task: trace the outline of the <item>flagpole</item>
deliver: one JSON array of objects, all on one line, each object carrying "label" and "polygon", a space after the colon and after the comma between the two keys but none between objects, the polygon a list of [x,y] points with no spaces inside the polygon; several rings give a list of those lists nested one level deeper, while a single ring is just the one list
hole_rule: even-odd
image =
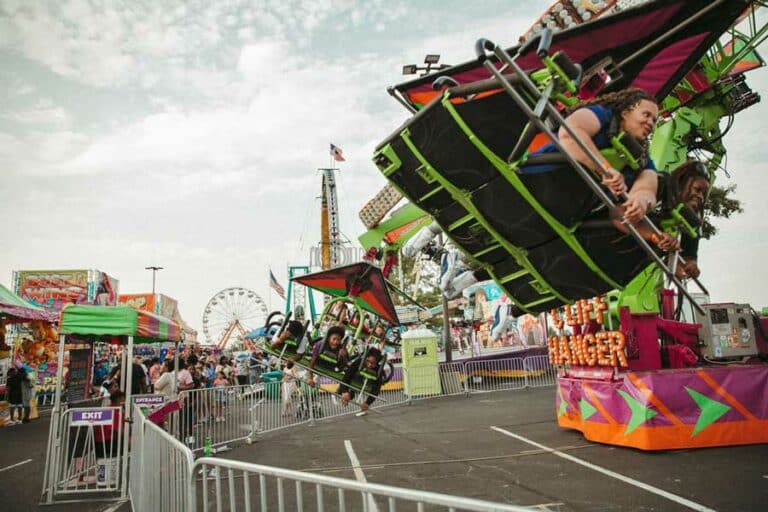
[{"label": "flagpole", "polygon": [[[268,311],[271,313],[273,311],[271,305],[271,291],[268,291]],[[268,280],[268,290],[271,290],[271,267],[268,268],[269,273]]]}]

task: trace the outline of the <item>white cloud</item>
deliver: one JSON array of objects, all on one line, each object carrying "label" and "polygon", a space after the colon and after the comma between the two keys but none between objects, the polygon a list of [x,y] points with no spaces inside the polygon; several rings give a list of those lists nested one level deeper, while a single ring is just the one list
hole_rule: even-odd
[{"label": "white cloud", "polygon": [[60,128],[66,125],[69,121],[67,111],[60,106],[54,106],[48,101],[42,100],[32,108],[3,114],[0,116],[25,125],[46,125]]}]

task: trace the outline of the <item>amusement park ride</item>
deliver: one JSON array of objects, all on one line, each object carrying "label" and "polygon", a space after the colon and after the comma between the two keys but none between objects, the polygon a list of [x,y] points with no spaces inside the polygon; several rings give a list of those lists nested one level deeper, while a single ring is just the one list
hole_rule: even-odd
[{"label": "amusement park ride", "polygon": [[[764,2],[740,0],[699,1],[595,2],[575,0],[556,2],[522,39],[523,45],[505,50],[487,40],[477,41],[475,60],[388,88],[390,94],[414,116],[377,147],[374,162],[390,183],[361,210],[361,219],[370,230],[359,238],[364,248],[384,255],[397,250],[427,224],[435,220],[473,268],[485,270],[514,303],[513,312],[550,312],[560,333],[549,340],[550,361],[560,368],[557,397],[558,424],[581,431],[591,440],[646,449],[663,449],[768,442],[768,422],[763,405],[768,369],[756,356],[768,353],[764,333],[768,323],[745,304],[707,304],[707,290],[698,282],[702,294],[691,294],[676,273],[677,255],[667,258],[631,228],[630,251],[617,252],[610,229],[559,215],[556,208],[589,189],[611,210],[617,205],[592,174],[563,149],[553,134],[563,123],[563,110],[581,100],[632,87],[643,88],[659,102],[661,118],[648,153],[663,177],[693,157],[705,163],[711,184],[722,166],[725,149],[722,140],[736,113],[760,101],[746,84],[744,72],[764,65],[755,49],[765,40],[767,28],[755,15]],[[662,204],[662,217],[646,223],[658,240],[661,229],[673,237],[698,238],[700,218],[684,214],[682,204]],[[535,164],[541,142],[553,142],[569,172],[548,177],[521,172],[522,166]],[[617,169],[634,166],[638,154],[614,136],[611,147],[591,157],[599,170],[604,159]],[[695,313],[685,321],[680,315],[684,302]],[[402,197],[409,202],[388,214]],[[739,357],[750,357],[753,364],[743,364]]]},{"label": "amusement park ride", "polygon": [[[322,354],[328,342],[322,332],[339,325],[345,334],[342,346],[350,354],[364,355],[382,344],[384,332],[398,324],[385,278],[397,260],[397,251],[422,228],[435,221],[472,268],[487,272],[513,303],[511,314],[548,312],[558,333],[547,340],[550,362],[559,369],[556,402],[558,425],[582,431],[589,440],[653,450],[768,442],[768,410],[764,407],[768,376],[766,335],[768,319],[759,317],[747,304],[710,304],[706,287],[691,277],[702,293],[690,293],[676,266],[686,264],[676,252],[666,254],[654,245],[665,237],[698,239],[703,218],[679,195],[660,193],[656,210],[642,219],[645,234],[627,222],[619,245],[614,225],[573,215],[574,197],[600,202],[607,212],[616,212],[624,197],[615,197],[599,184],[607,165],[628,174],[641,172],[648,156],[655,162],[664,191],[674,190],[672,170],[701,161],[698,174],[713,184],[726,152],[722,140],[736,113],[757,103],[760,97],[747,86],[744,73],[764,64],[756,50],[768,32],[755,13],[765,2],[744,0],[595,1],[563,0],[552,6],[521,39],[522,44],[507,50],[483,38],[475,44],[475,59],[389,88],[388,92],[413,115],[378,146],[372,160],[389,182],[359,213],[368,231],[358,239],[368,255],[382,263],[382,270],[369,262],[335,268],[332,255],[338,226],[330,216],[323,224],[328,269],[292,280],[332,297],[312,328],[309,321],[291,325],[289,310],[277,321],[268,321],[260,334],[269,353],[311,368],[310,351]],[[622,132],[610,129],[608,146],[595,154],[563,119],[567,109],[582,101],[629,88],[642,88],[660,105],[660,118],[647,153]],[[559,126],[597,167],[592,172],[573,156],[555,135]],[[337,381],[341,378],[337,355],[324,357],[314,371]],[[336,206],[332,171],[324,177],[324,215]],[[525,166],[546,164],[551,170],[529,173]],[[537,152],[548,143],[555,152]],[[694,312],[692,317],[681,316],[685,308]],[[387,364],[380,358],[379,373]]]},{"label": "amusement park ride", "polygon": [[220,291],[211,298],[205,308],[202,320],[203,330],[206,344],[222,348],[226,347],[236,339],[248,346],[246,334],[262,324],[267,318],[268,308],[260,296],[254,291],[238,287],[232,287]]}]

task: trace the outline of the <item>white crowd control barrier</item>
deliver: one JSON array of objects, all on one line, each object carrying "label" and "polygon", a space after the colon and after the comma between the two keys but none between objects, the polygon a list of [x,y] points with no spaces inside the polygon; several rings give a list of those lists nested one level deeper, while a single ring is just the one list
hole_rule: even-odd
[{"label": "white crowd control barrier", "polygon": [[192,474],[192,510],[214,511],[289,511],[318,510],[359,511],[372,512],[380,510],[399,511],[412,510],[416,511],[431,510],[502,512],[531,511],[527,508],[429,492],[388,486],[235,461],[210,458],[201,458],[194,463]]},{"label": "white crowd control barrier", "polygon": [[539,387],[554,386],[556,383],[557,372],[556,368],[551,366],[548,355],[541,355],[537,356],[529,356],[524,359],[524,366],[526,374],[526,387]]},{"label": "white crowd control barrier", "polygon": [[82,498],[90,494],[98,494],[102,495],[121,492],[125,481],[124,446],[123,407],[75,407],[64,411],[52,420],[58,423],[50,429],[43,487],[43,501],[51,504],[55,498],[62,499],[68,496]]},{"label": "white crowd control barrier", "polygon": [[159,427],[146,419],[139,408],[134,407],[134,422],[131,439],[130,478],[129,491],[133,510],[137,512],[171,512],[193,510],[190,506],[190,490],[189,485],[194,458],[192,452],[181,443]]},{"label": "white crowd control barrier", "polygon": [[[346,405],[338,393],[338,383],[322,378],[316,379],[316,387],[311,387],[301,378],[292,378],[279,381],[222,388],[208,388],[180,392],[181,410],[170,415],[166,427],[173,436],[195,452],[204,452],[208,443],[213,454],[225,444],[241,441],[252,442],[260,434],[297,425],[359,412],[358,404],[366,400],[368,396],[356,396]],[[519,389],[555,385],[556,370],[549,365],[548,355],[530,357],[447,363],[442,363],[436,371],[426,373],[420,367],[412,371],[396,367],[394,378],[383,386],[371,408],[377,409],[394,405],[402,405],[416,400],[463,394]]]},{"label": "white crowd control barrier", "polygon": [[468,378],[468,389],[470,393],[495,391],[521,389],[526,387],[526,375],[523,358],[511,358],[507,359],[501,359],[481,361],[471,361],[466,363],[466,370]]},{"label": "white crowd control barrier", "polygon": [[[285,510],[430,510],[505,511],[530,510],[521,507],[343,479],[208,457],[227,443],[252,439],[260,433],[357,412],[366,395],[356,397],[346,405],[336,392],[338,384],[318,377],[316,387],[309,387],[303,379],[290,379],[253,385],[185,391],[180,394],[181,409],[167,417],[164,429],[152,423],[134,407],[130,460],[130,494],[134,511]],[[436,375],[423,372],[410,375],[399,367],[392,380],[383,387],[372,407],[380,408],[432,397],[554,385],[556,373],[545,356],[441,364]],[[69,464],[69,473],[50,475],[52,485],[62,482],[79,483],[78,469],[98,467],[94,443],[87,440],[83,446],[92,447],[94,455],[79,464]],[[63,454],[61,446],[70,446],[63,441],[55,445],[54,456],[72,459],[72,453]],[[67,414],[59,431],[68,433],[74,426]],[[84,434],[87,439],[95,439],[94,426],[89,426]],[[193,451],[205,456],[195,462]],[[80,481],[77,488],[88,488]],[[101,485],[117,476],[111,475]],[[409,386],[403,384],[411,378]]]}]

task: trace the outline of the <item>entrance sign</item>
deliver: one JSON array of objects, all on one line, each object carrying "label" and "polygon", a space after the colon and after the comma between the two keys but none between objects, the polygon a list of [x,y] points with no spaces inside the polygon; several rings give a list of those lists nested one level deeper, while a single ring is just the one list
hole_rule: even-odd
[{"label": "entrance sign", "polygon": [[144,416],[147,416],[165,405],[166,398],[162,395],[152,394],[144,394],[142,395],[136,395],[132,397],[133,403],[139,407]]}]

